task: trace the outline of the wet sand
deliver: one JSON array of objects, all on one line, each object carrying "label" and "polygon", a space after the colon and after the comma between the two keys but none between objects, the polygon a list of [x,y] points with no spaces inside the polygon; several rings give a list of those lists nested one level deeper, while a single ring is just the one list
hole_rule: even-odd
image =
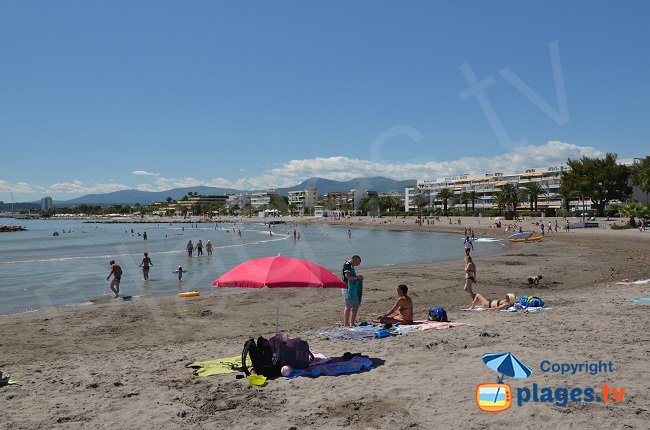
[{"label": "wet sand", "polygon": [[[347,351],[363,353],[384,363],[369,372],[347,376],[274,380],[265,388],[252,387],[233,374],[200,378],[184,367],[186,363],[239,354],[247,337],[274,333],[275,312],[272,291],[223,290],[196,298],[137,299],[58,309],[0,317],[0,369],[22,384],[0,387],[1,429],[67,428],[156,429],[203,428],[389,428],[394,429],[443,427],[450,428],[645,428],[650,416],[648,357],[650,346],[648,303],[626,303],[624,299],[650,296],[648,285],[614,285],[622,279],[650,278],[650,232],[592,229],[548,234],[542,242],[504,248],[504,253],[476,260],[478,284],[474,290],[489,297],[500,297],[509,292],[542,296],[550,310],[536,313],[462,312],[458,310],[470,303],[469,295],[463,291],[463,246],[449,250],[451,261],[367,270],[361,265],[357,271],[366,277],[360,319],[369,320],[391,307],[396,298],[395,287],[402,282],[410,286],[417,318],[425,318],[428,307],[445,306],[452,321],[470,324],[446,330],[418,332],[381,340],[356,342],[304,336],[307,332],[336,327],[342,323],[342,299],[340,291],[310,290],[282,290],[281,329],[290,335],[302,335],[314,350],[335,357]],[[477,383],[496,382],[497,374],[482,363],[483,353],[510,351],[534,370],[529,379],[506,379],[513,389],[538,387],[625,387],[625,397],[621,403],[569,403],[563,407],[553,403],[529,402],[495,415],[478,410],[474,398]],[[511,232],[489,228],[489,219],[462,219],[462,225],[415,226],[413,219],[353,219],[326,222],[360,228],[462,232],[469,225],[482,237],[507,237]],[[564,375],[539,370],[543,360],[560,363],[613,362],[613,373]],[[532,290],[523,284],[527,275],[544,274],[541,287]]]}]

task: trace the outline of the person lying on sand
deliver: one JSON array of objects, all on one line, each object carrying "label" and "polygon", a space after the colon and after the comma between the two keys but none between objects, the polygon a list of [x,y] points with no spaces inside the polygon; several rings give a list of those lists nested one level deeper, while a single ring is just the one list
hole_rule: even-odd
[{"label": "person lying on sand", "polygon": [[385,314],[379,317],[372,322],[384,324],[413,324],[413,305],[412,300],[408,295],[408,287],[402,284],[397,287],[398,298],[394,306]]},{"label": "person lying on sand", "polygon": [[504,299],[487,299],[480,294],[476,294],[472,303],[469,309],[478,309],[499,310],[506,309],[510,307],[516,303],[516,296],[511,293],[507,293]]}]

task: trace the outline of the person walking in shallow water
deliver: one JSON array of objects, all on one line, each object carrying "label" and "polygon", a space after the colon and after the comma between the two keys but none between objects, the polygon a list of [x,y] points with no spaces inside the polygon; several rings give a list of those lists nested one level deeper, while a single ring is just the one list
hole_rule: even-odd
[{"label": "person walking in shallow water", "polygon": [[187,254],[188,252],[188,257],[192,257],[194,248],[194,246],[191,240],[189,240],[186,246]]},{"label": "person walking in shallow water", "polygon": [[206,248],[207,256],[212,256],[213,252],[213,246],[210,241],[209,239],[206,244]]},{"label": "person walking in shallow water", "polygon": [[150,267],[153,266],[152,262],[146,251],[139,267],[142,267],[144,280],[148,280],[148,276]]},{"label": "person walking in shallow water", "polygon": [[114,293],[116,298],[119,297],[120,289],[120,285],[122,273],[123,273],[121,267],[117,264],[112,259],[109,263],[111,267],[111,271],[106,279],[108,281],[112,275],[114,280],[111,281],[110,288]]}]

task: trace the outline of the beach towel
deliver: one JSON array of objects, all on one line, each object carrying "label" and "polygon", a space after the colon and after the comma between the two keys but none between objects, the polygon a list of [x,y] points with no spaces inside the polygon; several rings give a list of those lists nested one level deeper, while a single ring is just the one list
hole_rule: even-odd
[{"label": "beach towel", "polygon": [[[236,356],[232,357],[222,358],[201,362],[194,362],[185,366],[189,368],[195,368],[194,374],[203,377],[214,375],[226,374],[240,372],[242,360],[241,356]],[[247,366],[251,367],[250,356],[247,359]]]},{"label": "beach towel", "polygon": [[333,376],[347,374],[358,373],[372,368],[373,364],[369,358],[361,356],[353,356],[350,360],[344,361],[339,361],[323,364],[315,365],[305,369],[294,369],[292,373],[285,379],[292,379],[299,376],[307,376],[311,377],[326,376]]},{"label": "beach towel", "polygon": [[423,320],[421,321],[414,321],[412,325],[406,327],[412,327],[418,330],[430,330],[432,329],[437,330],[441,330],[461,326],[468,325],[464,323],[438,322],[434,321]]},{"label": "beach towel", "polygon": [[516,303],[516,304],[506,309],[500,310],[500,312],[516,312],[533,313],[541,311],[545,311],[551,309],[543,306],[541,307],[526,307],[520,304],[521,303]]},{"label": "beach towel", "polygon": [[625,281],[617,282],[614,284],[619,285],[635,285],[646,284],[650,283],[650,279],[640,279],[642,280],[630,281]]},{"label": "beach towel", "polygon": [[646,302],[650,302],[650,298],[640,298],[636,299],[625,299],[626,302],[632,302],[639,303]]}]

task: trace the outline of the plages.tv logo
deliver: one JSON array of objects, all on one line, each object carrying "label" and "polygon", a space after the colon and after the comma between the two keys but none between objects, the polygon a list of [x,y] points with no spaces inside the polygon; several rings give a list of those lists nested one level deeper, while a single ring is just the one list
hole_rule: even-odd
[{"label": "plages.tv logo", "polygon": [[528,378],[532,373],[531,369],[509,352],[502,353],[491,353],[483,355],[483,362],[490,368],[500,374],[496,383],[484,383],[477,385],[475,394],[477,406],[482,410],[488,412],[500,412],[508,409],[512,404],[512,392],[511,387],[503,382],[504,376],[509,376],[515,378]]}]

